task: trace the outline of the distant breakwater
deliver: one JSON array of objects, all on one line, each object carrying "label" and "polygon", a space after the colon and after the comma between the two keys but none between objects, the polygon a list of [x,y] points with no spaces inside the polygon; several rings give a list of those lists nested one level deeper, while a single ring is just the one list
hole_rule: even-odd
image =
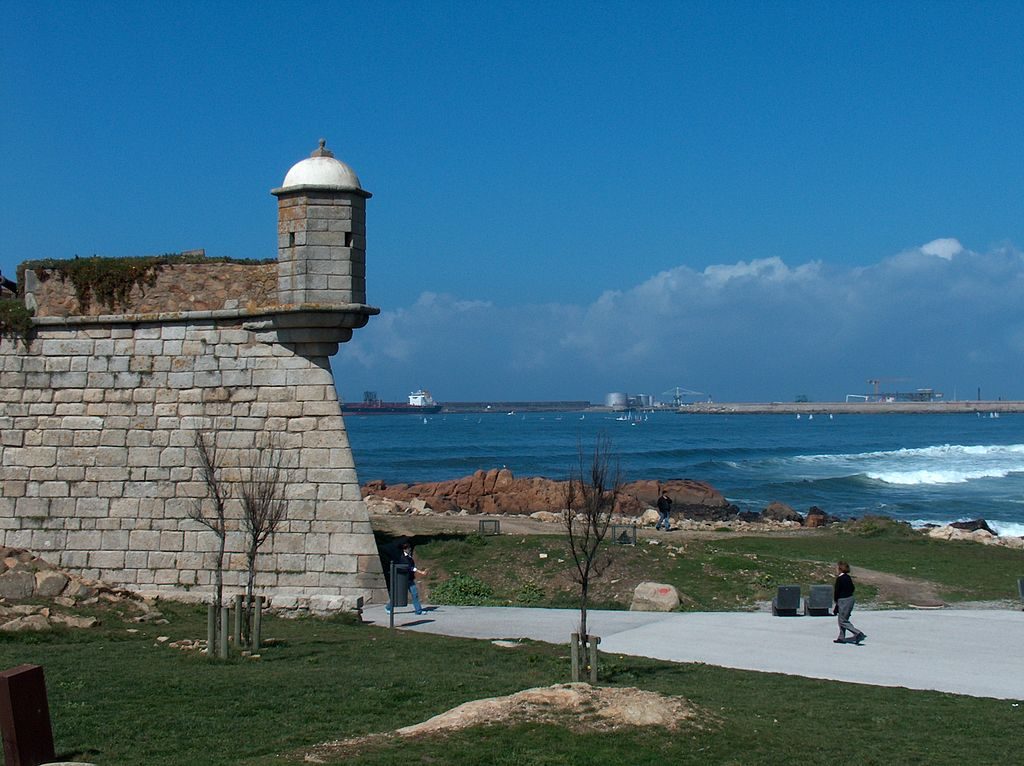
[{"label": "distant breakwater", "polygon": [[[954,414],[975,413],[986,416],[992,413],[1024,413],[1024,400],[965,400],[918,402],[904,401],[852,402],[698,402],[683,404],[679,406],[663,405],[642,409],[647,412],[673,412],[681,414],[861,414]],[[562,400],[558,401],[512,401],[446,402],[442,404],[444,414],[476,414],[493,413],[504,414],[574,412],[601,413],[620,413],[624,410],[581,400]]]},{"label": "distant breakwater", "polygon": [[988,416],[993,413],[1024,413],[1024,401],[981,401],[886,402],[774,402],[752,403],[718,403],[704,402],[681,405],[676,411],[681,414],[709,415],[714,414],[785,414],[808,415],[849,414],[973,414]]}]

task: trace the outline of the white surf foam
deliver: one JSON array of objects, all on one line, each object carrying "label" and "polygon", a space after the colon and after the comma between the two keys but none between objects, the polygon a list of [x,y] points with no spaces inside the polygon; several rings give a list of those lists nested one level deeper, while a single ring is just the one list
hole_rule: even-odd
[{"label": "white surf foam", "polygon": [[[1024,523],[985,519],[989,526],[1001,537],[1020,537],[1024,536]],[[910,522],[911,526],[915,528],[922,528],[930,525],[939,526],[946,526],[952,523],[948,520],[926,519],[918,519]],[[956,521],[963,521],[968,520],[963,518]]]},{"label": "white surf foam", "polygon": [[932,470],[924,469],[908,471],[868,472],[864,473],[868,478],[894,485],[923,485],[956,484],[965,483],[972,480],[987,478],[1004,478],[1013,472],[1009,469],[992,468],[975,470]]},{"label": "white surf foam", "polygon": [[1024,523],[1020,523],[999,521],[988,521],[989,526],[1001,536],[1024,537]]},{"label": "white surf foam", "polygon": [[918,448],[907,448],[896,450],[834,455],[807,455],[794,458],[795,462],[811,473],[835,476],[862,475],[870,479],[893,485],[913,486],[928,485],[957,484],[983,479],[1000,479],[1018,473],[1024,473],[1024,444],[1002,445],[954,445],[947,444]]}]

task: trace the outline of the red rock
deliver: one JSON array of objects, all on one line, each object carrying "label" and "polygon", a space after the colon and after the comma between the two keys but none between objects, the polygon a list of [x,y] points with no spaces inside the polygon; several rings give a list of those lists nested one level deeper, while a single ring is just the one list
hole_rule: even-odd
[{"label": "red rock", "polygon": [[[381,481],[368,482],[363,488],[363,496],[373,494],[395,501],[408,503],[415,499],[425,500],[436,511],[456,511],[462,509],[478,513],[528,515],[537,511],[558,512],[563,508],[566,482],[537,477],[517,479],[509,469],[478,470],[473,475],[454,480],[411,485],[399,484],[388,487]],[[732,517],[737,510],[720,493],[708,484],[686,479],[675,479],[664,482],[642,481],[624,484],[614,512],[635,517],[654,505],[663,487],[674,500],[673,511],[681,517],[717,520]]]}]

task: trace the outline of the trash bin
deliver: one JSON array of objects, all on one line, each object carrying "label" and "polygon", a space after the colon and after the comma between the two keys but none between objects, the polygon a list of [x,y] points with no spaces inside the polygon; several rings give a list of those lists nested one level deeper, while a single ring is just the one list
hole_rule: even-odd
[{"label": "trash bin", "polygon": [[391,567],[390,590],[390,599],[392,608],[403,607],[408,606],[409,566],[392,563]]}]

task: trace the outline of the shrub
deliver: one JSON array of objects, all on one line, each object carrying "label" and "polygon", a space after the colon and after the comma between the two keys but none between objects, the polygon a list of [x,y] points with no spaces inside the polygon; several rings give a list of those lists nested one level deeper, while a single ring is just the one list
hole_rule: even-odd
[{"label": "shrub", "polygon": [[848,522],[845,526],[846,531],[861,537],[870,537],[870,538],[887,536],[898,537],[910,537],[915,536],[915,532],[909,523],[898,521],[884,516],[868,515],[860,519]]},{"label": "shrub", "polygon": [[20,300],[14,299],[0,299],[0,336],[16,340],[21,340],[26,347],[30,345],[33,329],[32,319],[34,312],[26,308]]},{"label": "shrub", "polygon": [[493,600],[493,590],[491,586],[475,577],[459,573],[455,573],[451,578],[439,584],[431,589],[431,600],[440,604],[473,606],[474,605],[485,605]]},{"label": "shrub", "polygon": [[545,599],[545,594],[542,588],[535,583],[531,581],[524,584],[517,595],[515,601],[521,604],[535,604],[541,602]]}]

